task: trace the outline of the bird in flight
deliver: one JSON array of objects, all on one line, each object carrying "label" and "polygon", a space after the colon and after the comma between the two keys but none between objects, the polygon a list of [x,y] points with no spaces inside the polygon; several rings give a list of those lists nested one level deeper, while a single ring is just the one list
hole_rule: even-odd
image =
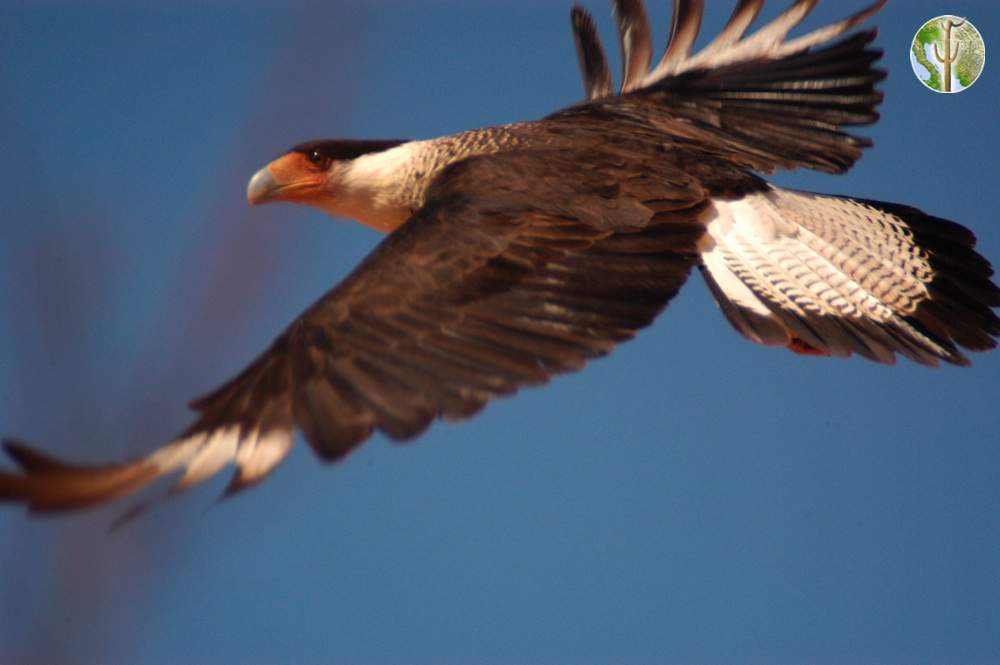
[{"label": "bird in flight", "polygon": [[297,428],[323,460],[341,460],[377,430],[398,441],[418,436],[436,419],[467,419],[495,398],[581,368],[651,323],[697,267],[729,323],[750,341],[815,356],[859,356],[892,364],[898,354],[925,365],[969,363],[962,351],[992,349],[1000,332],[1000,293],[969,229],[905,205],[783,189],[767,183],[761,175],[799,167],[837,174],[848,170],[872,142],[845,129],[876,122],[883,72],[876,68],[875,30],[854,30],[882,7],[882,0],[842,20],[791,39],[788,34],[815,7],[817,0],[796,0],[774,20],[749,33],[765,0],[739,0],[728,22],[707,46],[693,53],[702,15],[702,0],[675,0],[668,47],[654,66],[650,30],[642,0],[613,0],[624,69],[617,93],[592,18],[579,6],[570,13],[587,98],[540,120],[478,129],[429,140],[317,140],[298,145],[253,175],[246,190],[250,205],[281,201],[310,205],[389,234],[348,277],[304,312],[242,373],[191,405],[198,416],[179,436],[145,457],[117,465],[85,466],[60,461],[15,440],[3,442],[18,470],[0,470],[0,499],[39,512],[78,509],[131,495],[164,475],[180,475],[172,491],[190,488],[233,464],[229,494],[261,482],[289,454]]}]

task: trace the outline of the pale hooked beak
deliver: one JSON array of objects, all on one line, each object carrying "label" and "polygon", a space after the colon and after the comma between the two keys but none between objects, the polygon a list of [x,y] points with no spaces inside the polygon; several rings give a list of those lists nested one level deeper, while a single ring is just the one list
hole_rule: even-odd
[{"label": "pale hooked beak", "polygon": [[249,181],[246,192],[248,202],[250,206],[261,204],[273,199],[279,188],[279,184],[270,172],[267,167],[265,167],[256,172]]}]

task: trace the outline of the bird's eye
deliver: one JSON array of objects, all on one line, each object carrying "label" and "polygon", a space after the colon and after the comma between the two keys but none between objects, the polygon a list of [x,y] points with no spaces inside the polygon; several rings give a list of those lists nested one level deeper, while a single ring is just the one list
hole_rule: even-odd
[{"label": "bird's eye", "polygon": [[319,167],[324,168],[328,165],[329,158],[324,155],[318,150],[313,150],[309,155],[309,159],[312,164]]}]

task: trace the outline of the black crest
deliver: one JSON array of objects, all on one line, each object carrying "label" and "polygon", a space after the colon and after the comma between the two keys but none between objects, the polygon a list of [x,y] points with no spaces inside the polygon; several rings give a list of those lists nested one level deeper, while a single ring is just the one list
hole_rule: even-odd
[{"label": "black crest", "polygon": [[289,152],[296,152],[308,155],[317,152],[328,159],[337,161],[354,159],[362,155],[387,150],[406,142],[402,140],[354,140],[332,139],[321,139],[302,143],[293,147]]}]

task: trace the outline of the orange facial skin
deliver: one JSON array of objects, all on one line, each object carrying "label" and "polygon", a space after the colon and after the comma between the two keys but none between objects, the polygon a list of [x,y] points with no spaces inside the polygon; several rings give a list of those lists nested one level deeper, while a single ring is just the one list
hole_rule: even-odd
[{"label": "orange facial skin", "polygon": [[327,181],[327,172],[323,164],[315,164],[308,155],[297,152],[291,152],[272,161],[252,177],[247,188],[247,199],[251,206],[274,201],[286,201],[307,204],[316,203],[325,196],[324,188]]}]

